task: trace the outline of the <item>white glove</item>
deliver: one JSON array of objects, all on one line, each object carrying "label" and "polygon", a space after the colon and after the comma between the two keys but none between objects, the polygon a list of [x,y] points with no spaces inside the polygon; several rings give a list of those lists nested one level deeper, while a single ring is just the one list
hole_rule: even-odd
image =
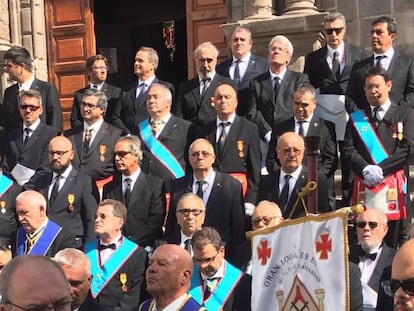
[{"label": "white glove", "polygon": [[369,186],[371,186],[380,183],[384,178],[382,168],[376,165],[367,165],[362,171],[364,179],[364,183]]},{"label": "white glove", "polygon": [[245,212],[246,215],[250,216],[252,215],[255,208],[255,205],[249,202],[245,202],[244,204]]}]

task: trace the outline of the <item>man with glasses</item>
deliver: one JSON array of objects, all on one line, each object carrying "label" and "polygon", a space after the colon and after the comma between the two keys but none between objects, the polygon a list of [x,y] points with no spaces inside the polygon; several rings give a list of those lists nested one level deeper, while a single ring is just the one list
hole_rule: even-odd
[{"label": "man with glasses", "polygon": [[131,241],[121,233],[126,221],[127,212],[123,202],[107,199],[100,202],[95,218],[95,232],[98,237],[97,240],[88,242],[85,247],[85,252],[90,260],[92,276],[91,291],[92,298],[96,299],[99,303],[113,310],[121,310],[130,311],[137,310],[139,305],[143,300],[142,294],[144,286],[145,270],[147,266],[147,253],[142,247]]},{"label": "man with glasses", "polygon": [[229,310],[247,311],[251,310],[250,304],[251,292],[251,276],[242,272],[231,264],[225,258],[225,249],[224,244],[218,232],[213,227],[205,227],[193,233],[192,244],[194,254],[193,259],[195,264],[193,276],[191,282],[191,288],[189,292],[197,302],[208,310],[218,310],[231,311]]},{"label": "man with glasses", "polygon": [[[307,186],[308,180],[308,174],[307,169],[303,164],[303,160],[305,149],[303,137],[293,132],[286,132],[280,136],[277,145],[276,153],[280,164],[280,168],[274,174],[266,176],[262,176],[259,187],[258,201],[265,200],[276,202],[279,206],[285,219],[289,219],[304,216],[307,210],[303,202],[307,202],[307,194],[301,199],[297,197],[303,188]],[[317,212],[322,213],[332,210],[327,193],[327,185],[326,178],[322,173],[318,172],[317,190],[312,191],[318,191],[318,197]]]},{"label": "man with glasses", "polygon": [[58,131],[62,130],[62,113],[57,90],[54,84],[37,79],[33,73],[33,67],[31,55],[27,49],[15,46],[6,51],[3,57],[5,62],[4,67],[5,72],[9,74],[9,79],[18,82],[5,90],[0,112],[0,125],[4,127],[8,132],[19,127],[22,120],[21,115],[18,110],[20,98],[23,91],[34,90],[40,93],[44,108],[40,113],[40,119],[46,124],[55,127]]},{"label": "man with glasses", "polygon": [[122,122],[118,119],[119,124],[111,119],[112,112],[117,106],[121,105],[120,98],[121,100],[121,88],[110,85],[106,81],[109,69],[107,58],[103,55],[98,54],[88,58],[86,61],[86,71],[89,81],[88,86],[79,90],[74,93],[73,102],[70,118],[71,127],[74,128],[83,125],[83,118],[81,114],[81,104],[84,91],[88,89],[95,89],[103,92],[107,98],[108,104],[107,110],[104,117],[106,122],[110,123],[122,129]]},{"label": "man with glasses", "polygon": [[126,207],[127,211],[126,223],[123,229],[123,234],[132,241],[144,247],[153,247],[155,240],[162,237],[162,226],[164,221],[166,210],[164,182],[161,179],[150,174],[145,174],[141,169],[140,165],[142,158],[141,142],[135,135],[124,137],[120,137],[115,144],[114,149],[114,159],[117,172],[114,176],[114,180],[104,186],[103,193],[103,199],[113,199],[123,202]]},{"label": "man with glasses", "polygon": [[0,311],[17,310],[37,310],[41,311],[46,310],[67,311],[71,311],[72,298],[66,277],[60,266],[56,262],[49,258],[42,256],[20,256],[12,260],[3,270],[0,276],[0,293],[2,297],[0,307]]},{"label": "man with glasses", "polygon": [[75,153],[72,164],[79,171],[90,176],[97,184],[99,191],[102,191],[103,185],[110,181],[115,170],[113,160],[113,146],[122,133],[122,130],[104,121],[104,116],[108,106],[107,98],[103,92],[93,89],[88,89],[84,91],[80,107],[83,120],[83,124],[80,125],[65,132],[65,135],[71,140]]},{"label": "man with glasses", "polygon": [[413,107],[414,97],[414,60],[411,56],[402,54],[394,49],[393,45],[396,38],[397,30],[397,24],[394,18],[387,16],[380,16],[372,21],[371,26],[371,46],[373,51],[373,55],[355,64],[352,69],[350,76],[347,92],[347,99],[346,106],[349,114],[357,109],[365,109],[369,107],[369,102],[364,91],[364,80],[366,71],[373,66],[379,66],[387,70],[393,83],[393,86],[390,95],[392,102],[401,106]]},{"label": "man with glasses", "polygon": [[395,249],[391,248],[385,244],[383,240],[388,230],[387,218],[385,214],[376,209],[368,209],[358,217],[355,223],[358,241],[358,244],[350,246],[350,251],[349,260],[358,265],[361,271],[361,281],[363,297],[363,304],[364,310],[375,310],[377,303],[377,298],[380,287],[380,279],[384,269],[391,264],[395,254]]},{"label": "man with glasses", "polygon": [[219,232],[223,240],[226,244],[226,259],[236,266],[240,267],[248,261],[248,245],[245,237],[244,210],[243,205],[242,190],[240,182],[231,176],[214,170],[212,166],[215,160],[214,148],[208,140],[200,138],[196,140],[190,145],[189,152],[189,161],[192,168],[192,173],[189,173],[183,177],[174,181],[171,186],[171,202],[167,220],[165,236],[178,235],[180,230],[176,220],[177,203],[184,193],[190,192],[199,196],[203,201],[206,207],[205,225],[213,227]]},{"label": "man with glasses", "polygon": [[282,213],[279,207],[276,203],[264,200],[259,202],[253,212],[251,219],[252,227],[253,231],[259,230],[275,226],[284,221]]},{"label": "man with glasses", "polygon": [[45,124],[40,118],[44,108],[42,102],[42,96],[38,91],[34,90],[22,91],[18,107],[23,124],[21,124],[8,133],[7,138],[7,145],[5,154],[5,158],[3,162],[3,169],[5,173],[12,176],[18,184],[23,185],[34,175],[42,175],[50,170],[47,155],[49,140],[58,134],[58,130],[54,127]]},{"label": "man with glasses", "polygon": [[82,249],[85,242],[95,238],[94,229],[94,218],[97,207],[97,191],[96,186],[88,175],[83,174],[74,169],[71,163],[74,153],[71,141],[67,138],[63,136],[57,136],[52,139],[49,144],[49,164],[52,172],[46,174],[32,180],[24,188],[31,189],[41,192],[47,200],[47,214],[50,219],[71,232],[76,238],[76,247]]}]

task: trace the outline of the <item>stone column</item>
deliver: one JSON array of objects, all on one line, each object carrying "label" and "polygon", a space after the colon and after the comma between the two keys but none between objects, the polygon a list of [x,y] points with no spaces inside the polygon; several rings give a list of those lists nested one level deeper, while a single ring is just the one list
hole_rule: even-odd
[{"label": "stone column", "polygon": [[318,9],[315,5],[315,0],[286,0],[286,6],[283,15],[298,15],[296,14],[305,15],[318,13]]},{"label": "stone column", "polygon": [[[3,63],[3,56],[6,51],[11,47],[10,40],[10,33],[9,29],[10,25],[9,10],[9,0],[0,0],[0,63]],[[9,75],[5,74],[3,65],[0,68],[0,97],[2,97],[4,90],[8,85],[7,79]]]},{"label": "stone column", "polygon": [[271,14],[273,13],[272,8],[272,0],[245,0],[244,5],[245,19],[267,19],[275,17]]}]

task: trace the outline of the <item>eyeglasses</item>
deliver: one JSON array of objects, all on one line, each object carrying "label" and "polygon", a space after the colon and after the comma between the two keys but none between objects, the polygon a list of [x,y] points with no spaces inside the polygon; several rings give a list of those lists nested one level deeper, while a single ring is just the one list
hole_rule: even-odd
[{"label": "eyeglasses", "polygon": [[178,212],[176,213],[179,213],[183,215],[184,216],[189,216],[190,213],[195,216],[198,216],[205,211],[198,209],[180,209],[176,211]]},{"label": "eyeglasses", "polygon": [[93,67],[92,69],[97,71],[100,70],[109,70],[109,67],[107,66],[96,66],[98,67]]},{"label": "eyeglasses", "polygon": [[269,51],[274,52],[287,52],[289,51],[285,48],[283,47],[279,47],[278,46],[274,47],[270,47],[269,50]]},{"label": "eyeglasses", "polygon": [[257,225],[261,222],[262,222],[266,225],[269,225],[273,219],[280,218],[280,216],[268,217],[270,216],[263,216],[265,217],[260,218],[262,217],[253,218],[252,217],[251,222],[253,225]]},{"label": "eyeglasses", "polygon": [[212,156],[213,154],[207,151],[193,151],[195,152],[191,152],[190,155],[191,157],[196,158],[200,156],[201,155],[206,158]]},{"label": "eyeglasses", "polygon": [[218,251],[215,256],[209,258],[201,259],[200,259],[193,257],[193,261],[197,264],[204,264],[208,265],[212,263],[216,258],[219,253]]},{"label": "eyeglasses", "polygon": [[51,305],[42,305],[25,308],[15,304],[10,301],[4,302],[4,304],[8,304],[12,305],[12,306],[25,311],[48,311],[52,310],[59,311],[67,311],[71,310],[71,305],[73,301],[72,300],[68,301],[55,303]]},{"label": "eyeglasses", "polygon": [[126,151],[115,151],[114,153],[114,157],[117,156],[121,158],[122,158],[131,153],[132,152]]},{"label": "eyeglasses", "polygon": [[87,107],[89,109],[93,109],[99,107],[101,107],[101,105],[88,103],[86,102],[82,102],[80,103],[82,107]]},{"label": "eyeglasses", "polygon": [[381,282],[382,288],[383,286],[384,291],[388,296],[393,297],[398,289],[399,288],[401,287],[402,289],[407,295],[414,296],[414,277],[413,279],[409,279],[401,281],[397,280],[391,279],[390,280]]},{"label": "eyeglasses", "polygon": [[19,108],[23,110],[25,110],[29,109],[31,112],[36,111],[40,108],[40,106],[30,105],[25,104],[21,104],[20,106],[19,104]]},{"label": "eyeglasses", "polygon": [[295,148],[286,148],[281,150],[285,155],[289,155],[290,153],[294,153],[294,155],[299,155],[302,151],[302,150]]},{"label": "eyeglasses", "polygon": [[331,35],[334,31],[337,35],[341,33],[344,28],[345,27],[342,27],[338,28],[328,28],[324,29],[325,33],[329,35]]},{"label": "eyeglasses", "polygon": [[50,149],[49,154],[50,156],[59,155],[57,156],[62,156],[67,153],[69,152],[69,150],[63,151],[51,151]]},{"label": "eyeglasses", "polygon": [[361,228],[361,229],[366,227],[367,223],[369,226],[369,228],[373,230],[374,229],[378,227],[378,222],[370,221],[369,222],[363,221],[358,221],[360,222],[356,222],[356,227]]}]

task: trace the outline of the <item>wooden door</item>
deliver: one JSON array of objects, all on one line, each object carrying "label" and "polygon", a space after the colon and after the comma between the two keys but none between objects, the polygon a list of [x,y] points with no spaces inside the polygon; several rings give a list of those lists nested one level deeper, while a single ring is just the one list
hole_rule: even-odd
[{"label": "wooden door", "polygon": [[187,28],[187,49],[188,71],[188,75],[189,79],[194,77],[196,73],[194,62],[194,57],[193,53],[198,44],[207,41],[212,42],[220,51],[218,63],[228,57],[228,46],[223,32],[219,26],[227,22],[227,8],[225,0],[187,0],[186,4]]},{"label": "wooden door", "polygon": [[45,4],[47,36],[48,64],[49,81],[55,84],[60,94],[60,102],[62,107],[65,129],[69,128],[69,118],[72,105],[73,95],[75,91],[86,86],[87,82],[87,78],[85,72],[85,60],[96,53],[93,15],[91,11],[91,7],[90,0],[46,0]]}]

